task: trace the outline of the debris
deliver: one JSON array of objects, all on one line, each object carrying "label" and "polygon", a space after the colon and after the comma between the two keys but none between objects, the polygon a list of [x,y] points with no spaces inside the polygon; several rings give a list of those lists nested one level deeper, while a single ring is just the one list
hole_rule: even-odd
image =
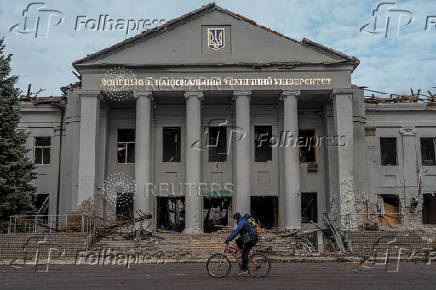
[{"label": "debris", "polygon": [[411,94],[409,95],[390,94],[382,92],[367,89],[364,90],[382,94],[388,94],[390,97],[376,97],[373,93],[372,96],[366,96],[364,100],[367,103],[376,103],[374,104],[383,103],[436,103],[436,96],[429,91],[428,90],[429,95],[422,94],[420,89],[415,93],[411,88]]},{"label": "debris", "polygon": [[334,240],[337,247],[341,253],[345,253],[346,251],[343,241],[343,237],[342,236],[336,229],[327,213],[323,213],[323,220],[324,222],[327,226],[330,232],[329,234],[331,235]]},{"label": "debris", "polygon": [[419,204],[419,201],[414,197],[412,197],[410,205],[410,213],[415,213],[416,210]]},{"label": "debris", "polygon": [[365,222],[363,228],[363,230],[376,231],[380,230],[379,229],[378,223],[373,221],[368,221],[370,222]]},{"label": "debris", "polygon": [[75,88],[80,88],[81,86],[81,81],[79,81],[77,82],[68,84],[67,86],[63,87],[60,88],[61,92],[62,90],[63,95],[65,95],[66,96],[69,90],[71,90]]}]

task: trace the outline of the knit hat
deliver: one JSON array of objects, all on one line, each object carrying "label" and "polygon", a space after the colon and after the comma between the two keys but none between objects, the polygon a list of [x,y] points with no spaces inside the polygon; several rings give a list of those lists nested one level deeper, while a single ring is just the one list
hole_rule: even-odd
[{"label": "knit hat", "polygon": [[235,220],[239,220],[241,218],[241,214],[237,212],[233,214],[233,219]]}]

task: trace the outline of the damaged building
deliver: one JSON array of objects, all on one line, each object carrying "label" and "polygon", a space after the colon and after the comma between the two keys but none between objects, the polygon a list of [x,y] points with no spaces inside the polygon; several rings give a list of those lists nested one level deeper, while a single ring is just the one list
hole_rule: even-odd
[{"label": "damaged building", "polygon": [[232,224],[231,216],[234,212],[251,213],[263,229],[281,228],[298,229],[307,224],[322,224],[322,213],[327,213],[336,224],[343,228],[358,228],[373,218],[386,225],[419,225],[436,223],[436,107],[430,102],[365,102],[364,89],[351,83],[351,75],[359,64],[358,59],[306,39],[298,41],[259,25],[253,21],[212,3],[173,20],[156,29],[146,31],[74,62],[73,66],[80,76],[80,83],[66,88],[64,97],[23,98],[21,127],[29,133],[28,144],[29,156],[35,163],[38,178],[34,181],[42,209],[52,215],[69,213],[91,198],[95,200],[101,215],[131,215],[139,210],[153,215],[153,229],[191,233],[210,232]]}]

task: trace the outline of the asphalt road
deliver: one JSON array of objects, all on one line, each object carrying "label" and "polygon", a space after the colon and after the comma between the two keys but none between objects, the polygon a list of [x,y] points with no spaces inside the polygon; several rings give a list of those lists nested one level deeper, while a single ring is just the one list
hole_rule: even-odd
[{"label": "asphalt road", "polygon": [[[48,272],[34,272],[34,266],[16,267],[0,266],[0,289],[162,289],[287,289],[436,289],[436,261],[434,265],[417,264],[409,263],[399,265],[399,272],[386,273],[384,266],[376,266],[369,264],[363,266],[347,263],[300,263],[274,264],[270,275],[265,278],[252,278],[248,276],[238,276],[235,266],[227,278],[220,279],[209,277],[203,264],[134,265],[128,270],[125,266],[105,265],[51,265]],[[395,270],[394,264],[387,270]]]}]

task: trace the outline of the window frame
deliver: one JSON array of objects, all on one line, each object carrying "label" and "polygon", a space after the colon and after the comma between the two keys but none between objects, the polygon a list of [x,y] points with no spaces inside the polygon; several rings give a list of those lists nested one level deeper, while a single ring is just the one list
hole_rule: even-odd
[{"label": "window frame", "polygon": [[319,217],[318,213],[319,209],[318,200],[318,192],[301,192],[301,211],[300,216],[301,214],[301,220],[303,224],[303,214],[303,212],[302,211],[306,208],[303,208],[303,195],[304,195],[306,199],[313,197],[313,200],[314,202],[312,206],[313,208],[312,207],[314,217],[314,221],[313,219],[306,222],[304,222],[305,223],[312,223],[310,222],[318,223],[319,221]]},{"label": "window frame", "polygon": [[[118,156],[119,150],[118,152],[119,146],[120,144],[124,144],[126,153],[125,156],[125,161],[129,160],[128,159],[128,144],[134,144],[135,146],[135,151],[136,149],[136,129],[134,128],[117,128],[117,137],[116,142],[117,140],[116,147],[117,150],[116,155],[116,160],[118,165],[126,165],[135,164],[135,161],[131,162],[119,162],[118,157]],[[119,130],[132,130],[134,131],[134,135],[135,137],[133,143],[132,141],[126,142],[123,141],[123,142],[118,141],[119,137]]]},{"label": "window frame", "polygon": [[422,198],[422,203],[421,207],[422,207],[421,213],[422,219],[422,224],[425,225],[436,225],[436,221],[435,223],[430,222],[431,218],[431,211],[429,203],[431,203],[431,199],[434,199],[436,194],[434,193],[423,193]]},{"label": "window frame", "polygon": [[[380,155],[380,166],[388,166],[390,167],[395,166],[399,166],[398,145],[398,137],[396,136],[381,136],[379,137]],[[395,139],[395,164],[392,165],[388,164],[383,164],[382,160],[382,145],[381,140],[384,139]]]},{"label": "window frame", "polygon": [[[301,146],[298,146],[298,150],[299,164],[304,164],[302,165],[309,164],[318,164],[318,156],[317,147],[315,146],[313,147],[314,153],[314,161],[300,161],[301,152],[300,147]],[[298,139],[300,136],[300,131],[313,131],[313,137],[316,138],[316,128],[305,128],[303,129],[298,129]],[[299,142],[299,139],[298,140]],[[297,143],[298,145],[298,142]]]},{"label": "window frame", "polygon": [[[208,162],[211,163],[223,163],[227,162],[228,143],[227,136],[227,127],[225,126],[208,126],[207,130],[208,134],[207,136],[208,140],[207,139],[208,151]],[[224,155],[224,160],[220,161],[211,161],[212,151],[213,153],[212,148],[216,148],[213,146],[211,146],[210,142],[211,137],[210,130],[212,128],[216,128],[221,129],[221,127],[224,131],[224,136],[225,140],[224,144],[225,148],[225,153],[217,152],[216,151],[216,155]]]},{"label": "window frame", "polygon": [[[33,153],[33,163],[38,166],[51,166],[52,164],[52,136],[34,136]],[[48,163],[36,163],[36,149],[41,147],[42,151],[41,161],[44,162],[44,148],[49,148],[49,158],[50,162]],[[36,139],[38,138],[49,138],[50,142],[50,144],[51,145],[47,146],[36,145]]]},{"label": "window frame", "polygon": [[273,132],[274,126],[272,125],[253,125],[253,136],[252,143],[254,140],[254,151],[253,162],[258,163],[264,163],[273,162],[274,158],[274,153],[273,148],[269,142],[266,143],[268,143],[267,146],[269,146],[271,151],[271,160],[263,161],[256,161],[256,158],[257,148],[261,148],[263,147],[258,147],[256,143],[256,127],[266,127],[271,128],[271,131],[270,140],[274,137]]},{"label": "window frame", "polygon": [[[163,127],[162,128],[162,148],[161,162],[164,163],[181,163],[182,161],[182,127],[180,126],[165,126]],[[178,155],[177,161],[163,161],[165,160],[164,155],[164,141],[165,135],[164,133],[165,129],[177,129],[178,131],[179,140],[178,141],[178,146],[176,152],[177,156]]]},{"label": "window frame", "polygon": [[[436,137],[430,137],[420,136],[419,140],[420,142],[421,160],[421,166],[436,166]],[[424,165],[423,162],[423,152],[422,139],[432,139],[433,145],[433,152],[434,160],[433,158],[434,163],[430,165]]]}]

